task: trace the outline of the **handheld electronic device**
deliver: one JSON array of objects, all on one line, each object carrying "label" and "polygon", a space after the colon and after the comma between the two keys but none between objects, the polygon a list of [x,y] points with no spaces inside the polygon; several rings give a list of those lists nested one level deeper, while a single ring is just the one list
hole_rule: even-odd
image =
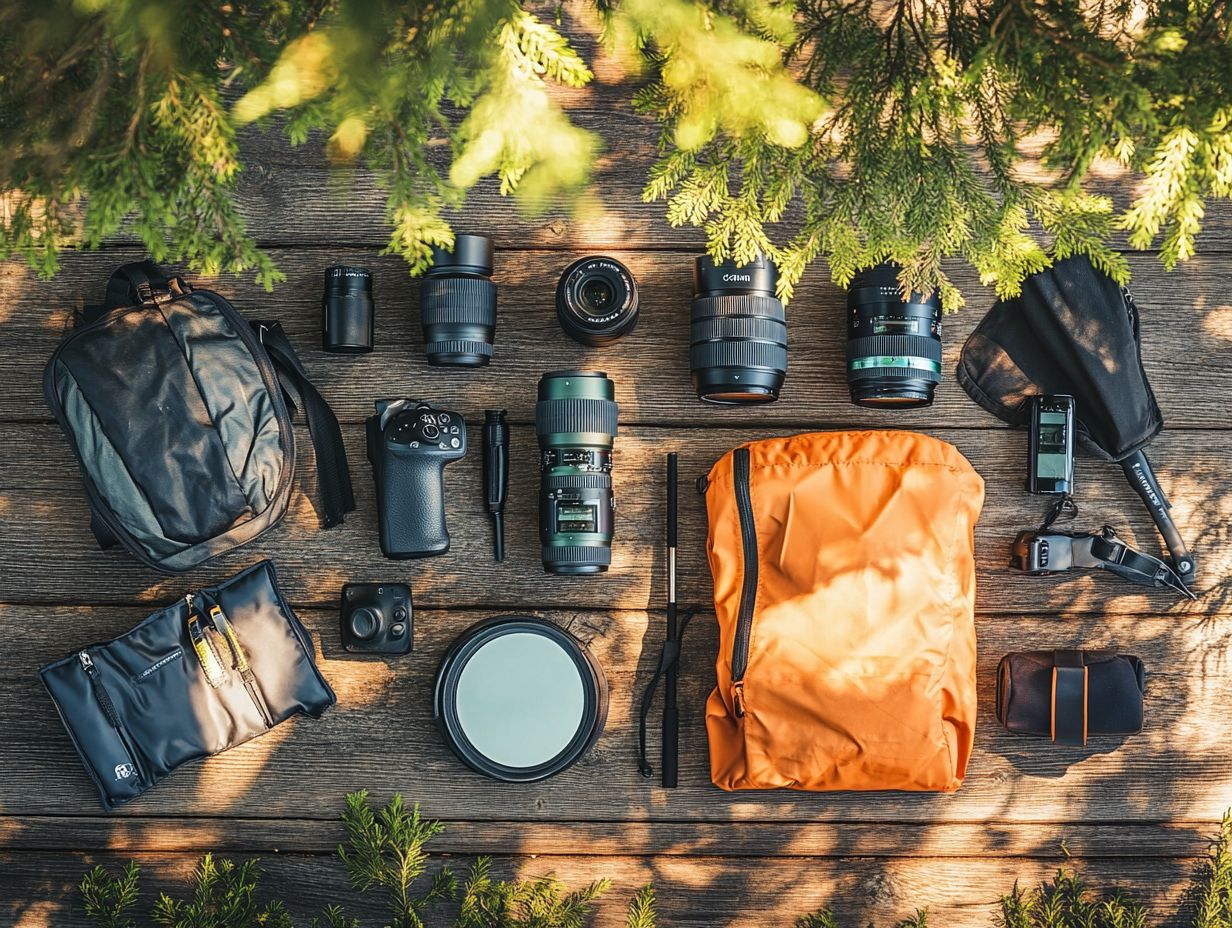
[{"label": "handheld electronic device", "polygon": [[376,414],[367,420],[368,455],[373,468],[378,504],[380,546],[384,555],[392,560],[446,554],[450,543],[445,512],[444,467],[463,457],[466,451],[466,431],[464,419],[459,413],[435,409],[427,403],[406,399],[376,401]]},{"label": "handheld electronic device", "polygon": [[350,583],[343,586],[340,616],[340,631],[342,646],[346,652],[376,654],[405,654],[413,650],[413,608],[410,587],[400,583]]},{"label": "handheld electronic device", "polygon": [[1074,449],[1075,401],[1071,395],[1036,395],[1030,398],[1028,479],[1025,486],[1029,493],[1040,495],[1072,494],[1074,475]]}]

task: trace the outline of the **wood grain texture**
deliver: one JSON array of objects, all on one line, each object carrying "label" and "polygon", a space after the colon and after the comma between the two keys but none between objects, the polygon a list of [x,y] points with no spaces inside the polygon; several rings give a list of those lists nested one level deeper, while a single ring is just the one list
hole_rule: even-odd
[{"label": "wood grain texture", "polygon": [[[193,281],[223,293],[249,318],[279,318],[343,423],[360,507],[340,529],[320,532],[310,499],[311,467],[304,467],[287,521],[263,539],[207,569],[166,579],[92,543],[76,466],[42,399],[41,373],[76,309],[96,301],[112,268],[142,256],[124,235],[95,253],[69,253],[55,281],[39,281],[17,263],[0,264],[0,883],[0,924],[22,928],[83,927],[73,887],[88,863],[138,858],[149,875],[147,891],[181,888],[201,851],[264,854],[268,888],[290,899],[298,916],[351,896],[332,850],[342,834],[336,818],[346,792],[369,786],[379,801],[398,790],[450,826],[433,847],[456,869],[490,853],[501,875],[555,873],[574,886],[608,875],[616,885],[594,924],[621,925],[625,899],[647,880],[657,883],[665,927],[786,926],[807,909],[832,904],[844,925],[890,925],[926,905],[933,925],[986,927],[1002,892],[1049,877],[1067,847],[1095,886],[1124,888],[1150,904],[1152,924],[1182,925],[1181,894],[1232,794],[1229,661],[1232,644],[1232,430],[1231,203],[1210,203],[1199,256],[1169,275],[1152,253],[1129,254],[1142,321],[1144,362],[1169,426],[1150,451],[1183,533],[1199,555],[1202,599],[1193,605],[1086,571],[1051,581],[1021,577],[1004,566],[1009,538],[1038,521],[1047,506],[1021,491],[1026,441],[969,401],[952,377],[962,343],[994,301],[968,269],[952,267],[970,306],[945,320],[945,376],[933,408],[885,415],[851,406],[844,379],[844,298],[822,263],[808,271],[789,310],[790,368],[781,401],[754,409],[703,407],[692,394],[687,363],[692,260],[704,244],[700,229],[669,229],[661,205],[641,202],[641,188],[655,149],[655,127],[629,108],[630,87],[584,31],[577,33],[599,76],[593,87],[561,96],[577,123],[600,132],[607,149],[579,209],[526,217],[488,183],[476,188],[454,226],[495,237],[500,308],[494,364],[481,372],[430,369],[423,356],[417,290],[400,259],[379,255],[388,235],[379,178],[329,168],[317,140],[295,150],[273,130],[243,132],[242,213],[289,279],[269,295],[243,277]],[[722,793],[709,785],[701,707],[712,684],[717,637],[712,614],[703,611],[689,631],[682,680],[681,789],[666,791],[636,773],[634,702],[652,673],[663,634],[662,454],[675,449],[689,481],[738,443],[812,428],[917,428],[956,444],[986,479],[987,502],[977,529],[980,722],[967,783],[956,795]],[[186,769],[115,815],[104,815],[35,672],[75,647],[121,634],[154,607],[262,558],[273,558],[287,593],[312,631],[340,704],[319,722],[301,718],[246,746]],[[431,680],[444,646],[474,620],[514,610],[546,615],[586,639],[613,683],[610,722],[595,751],[561,778],[525,787],[497,785],[467,771],[450,755],[430,721]],[[514,427],[508,562],[495,566],[479,497],[479,434],[472,429],[470,457],[446,470],[452,553],[409,565],[381,559],[361,424],[377,397],[420,396],[480,423],[485,408],[507,408]],[[544,370],[599,367],[615,378],[622,416],[615,476],[619,513],[613,570],[601,579],[548,578],[540,568],[536,527],[535,383]],[[1010,649],[1105,645],[1142,656],[1149,670],[1146,728],[1139,737],[1101,740],[1084,753],[1007,735],[993,720],[993,670]],[[628,264],[640,284],[642,315],[637,331],[609,349],[583,349],[561,334],[552,306],[559,271],[583,253],[608,252]],[[338,647],[336,599],[345,580],[407,579],[416,590],[416,653],[399,661],[349,659]],[[377,350],[367,357],[331,357],[319,351],[321,272],[339,261],[372,267],[376,284]],[[1109,523],[1152,553],[1160,546],[1139,502],[1115,468],[1086,458],[1077,469],[1082,529]],[[681,497],[681,601],[708,605],[704,504],[686,485]],[[1090,185],[1125,205],[1133,179],[1110,173]],[[651,715],[650,756],[658,757],[657,715]],[[371,899],[352,910],[377,918]]]}]

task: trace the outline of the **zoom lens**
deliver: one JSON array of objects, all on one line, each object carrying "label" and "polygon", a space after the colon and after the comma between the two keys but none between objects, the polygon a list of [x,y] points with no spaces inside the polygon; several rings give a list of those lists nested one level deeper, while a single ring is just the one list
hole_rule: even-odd
[{"label": "zoom lens", "polygon": [[493,269],[493,243],[487,236],[456,234],[453,251],[433,248],[433,264],[427,273],[420,290],[421,318],[426,352],[430,365],[469,366],[486,366],[492,357],[496,322],[497,290],[490,279]]},{"label": "zoom lens", "polygon": [[372,274],[367,268],[350,266],[332,266],[326,269],[322,313],[322,347],[328,353],[363,353],[372,351],[374,343],[374,307],[372,293]]},{"label": "zoom lens", "polygon": [[603,256],[589,256],[574,262],[562,274],[556,290],[556,308],[562,329],[574,340],[591,347],[600,347],[614,342],[634,329],[638,319],[638,293],[634,276],[624,265],[612,258]]},{"label": "zoom lens", "polygon": [[932,402],[935,388],[941,378],[941,305],[938,295],[912,294],[904,301],[898,280],[899,266],[882,264],[858,272],[848,291],[847,374],[852,402],[863,407],[882,408],[929,406]]},{"label": "zoom lens", "polygon": [[743,266],[729,260],[716,264],[710,256],[697,257],[694,270],[694,296],[691,306],[690,364],[694,389],[701,400],[718,404],[745,404],[774,402],[778,397],[787,369],[787,333],[783,303],[774,296],[778,273],[772,261],[763,257]]},{"label": "zoom lens", "polygon": [[618,412],[613,382],[603,372],[571,370],[546,373],[539,382],[536,412],[536,428],[541,451],[540,528],[543,566],[548,573],[571,575],[593,574],[608,570],[615,521],[611,477],[613,444],[617,431]]}]

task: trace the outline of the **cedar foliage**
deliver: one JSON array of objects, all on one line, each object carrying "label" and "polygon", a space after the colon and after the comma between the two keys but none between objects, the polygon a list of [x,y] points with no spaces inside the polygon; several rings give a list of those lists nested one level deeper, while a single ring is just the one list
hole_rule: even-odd
[{"label": "cedar foliage", "polygon": [[[607,879],[571,891],[551,876],[509,882],[494,878],[488,858],[477,858],[459,892],[456,878],[444,867],[431,880],[427,889],[417,893],[414,885],[428,869],[427,843],[444,829],[440,822],[422,818],[417,805],[409,811],[398,794],[384,808],[373,811],[364,790],[347,796],[341,817],[348,836],[337,852],[356,890],[384,889],[390,928],[450,923],[454,928],[582,928],[589,924],[596,900],[610,888]],[[259,901],[260,868],[255,858],[238,864],[206,854],[194,872],[194,888],[183,901],[162,894],[153,906],[149,921],[164,928],[294,928],[293,920],[280,900]],[[1061,867],[1053,879],[1025,892],[1016,886],[1003,898],[992,928],[1146,928],[1147,909],[1117,892],[1094,896],[1075,872]],[[1232,928],[1232,810],[1225,817],[1189,890],[1186,911],[1190,928]],[[85,915],[102,928],[136,928],[140,923],[134,913],[140,891],[140,870],[133,861],[118,876],[97,865],[85,874],[79,887]],[[637,892],[627,908],[626,928],[658,928],[654,887],[647,885]],[[331,904],[311,924],[312,928],[359,928],[360,920],[347,916],[341,906]],[[824,908],[797,918],[794,928],[840,928],[832,912]],[[894,928],[929,928],[927,909],[917,909],[914,915],[898,923]],[[442,906],[456,900],[453,920],[443,919]]]},{"label": "cedar foliage", "polygon": [[[1124,283],[1129,268],[1113,244],[1120,233],[1173,268],[1196,249],[1207,200],[1232,196],[1232,4],[1225,0],[573,0],[569,15],[585,18],[597,9],[610,42],[641,51],[647,69],[634,105],[660,124],[660,157],[649,172],[644,197],[664,201],[671,224],[702,226],[715,257],[770,254],[780,263],[780,292],[787,298],[807,266],[824,257],[837,284],[845,285],[857,269],[886,259],[900,263],[905,288],[940,292],[947,310],[963,302],[943,262],[960,258],[1005,297],[1054,259],[1080,253]],[[413,274],[425,270],[432,246],[452,244],[448,213],[485,176],[531,208],[542,208],[584,189],[602,147],[598,137],[574,124],[552,87],[582,88],[592,72],[555,24],[555,3],[486,0],[11,0],[0,9],[0,259],[15,254],[49,276],[66,242],[96,246],[127,226],[158,261],[173,260],[208,274],[250,270],[269,287],[282,276],[246,231],[239,203],[239,127],[274,117],[293,143],[322,143],[332,164],[370,166],[387,190],[388,251],[404,256]],[[1130,200],[1120,203],[1092,190],[1092,174],[1111,164],[1128,173]],[[1036,148],[1050,174],[1036,171]]]}]

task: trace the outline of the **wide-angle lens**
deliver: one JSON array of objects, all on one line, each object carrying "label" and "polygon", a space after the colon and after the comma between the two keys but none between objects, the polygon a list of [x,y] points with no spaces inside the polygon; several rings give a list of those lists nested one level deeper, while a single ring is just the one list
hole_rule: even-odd
[{"label": "wide-angle lens", "polygon": [[852,402],[861,406],[879,408],[904,408],[930,405],[941,376],[941,306],[939,296],[914,293],[904,300],[898,280],[899,266],[882,264],[858,272],[848,291],[847,374]]},{"label": "wide-angle lens", "polygon": [[742,266],[729,259],[717,265],[710,256],[697,257],[694,270],[694,296],[691,306],[690,364],[694,389],[701,400],[719,404],[746,404],[772,402],[778,398],[787,370],[787,335],[784,306],[775,296],[777,271],[772,261],[763,257]]},{"label": "wide-angle lens", "polygon": [[603,256],[589,256],[572,263],[562,274],[556,290],[556,309],[562,329],[574,340],[591,347],[599,347],[612,343],[632,331],[637,325],[639,306],[636,282],[630,270],[614,258]]},{"label": "wide-angle lens", "polygon": [[481,366],[488,364],[492,355],[496,324],[497,290],[490,278],[493,271],[493,242],[485,235],[456,235],[453,250],[433,248],[433,262],[420,288],[421,319],[426,352],[430,365]]},{"label": "wide-angle lens", "polygon": [[611,475],[613,446],[617,430],[618,411],[613,381],[600,371],[569,370],[546,373],[539,382],[536,410],[536,430],[541,451],[540,528],[543,564],[546,572],[569,575],[591,574],[608,570],[615,522]]}]

